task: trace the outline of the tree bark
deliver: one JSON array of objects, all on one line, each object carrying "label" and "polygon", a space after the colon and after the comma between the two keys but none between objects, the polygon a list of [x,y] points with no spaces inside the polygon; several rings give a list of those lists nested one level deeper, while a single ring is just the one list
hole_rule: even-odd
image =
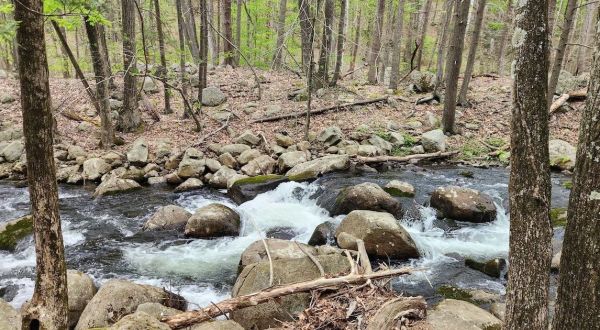
[{"label": "tree bark", "polygon": [[89,21],[88,17],[84,17],[84,23],[89,43],[90,51],[96,82],[96,99],[100,109],[99,114],[101,122],[101,134],[100,143],[102,147],[109,148],[112,146],[114,139],[114,132],[110,116],[109,93],[109,81],[106,72],[107,72],[105,58],[100,45],[99,24],[93,25]]},{"label": "tree bark", "polygon": [[141,125],[141,116],[138,107],[138,97],[136,87],[136,82],[135,71],[137,71],[136,64],[136,50],[135,23],[136,17],[134,0],[121,0],[122,8],[123,49],[124,71],[124,90],[123,107],[119,115],[118,120],[117,129],[126,132],[130,132],[135,130]]},{"label": "tree bark", "polygon": [[358,49],[360,38],[361,20],[362,8],[359,7],[358,12],[357,19],[355,27],[355,32],[354,43],[352,53],[352,57],[350,65],[348,73],[349,72],[354,72],[358,50]]},{"label": "tree bark", "polygon": [[562,30],[558,44],[556,48],[554,59],[552,66],[548,88],[547,102],[548,104],[552,103],[553,97],[555,92],[559,77],[569,37],[573,24],[573,20],[577,4],[577,0],[568,0]]},{"label": "tree bark", "polygon": [[98,25],[97,28],[98,30],[100,46],[102,50],[102,55],[106,64],[105,67],[106,72],[105,73],[105,77],[108,77],[109,81],[109,88],[115,88],[114,76],[113,76],[111,67],[107,41],[106,34],[106,28],[102,25]]},{"label": "tree bark", "polygon": [[315,90],[327,86],[329,82],[329,56],[330,46],[332,42],[332,30],[334,6],[333,0],[324,0],[324,18],[323,31],[321,41],[322,42],[319,56],[318,69],[315,79]]},{"label": "tree bark", "polygon": [[311,33],[312,29],[310,16],[311,17],[309,1],[307,0],[298,0],[299,20],[301,39],[301,49],[303,70],[307,73],[310,65],[312,49],[312,45],[310,43]]},{"label": "tree bark", "polygon": [[422,14],[420,25],[418,41],[419,47],[416,54],[415,60],[415,64],[416,70],[421,70],[422,55],[424,49],[423,44],[426,37],[429,24],[429,14],[431,10],[432,0],[426,0]]},{"label": "tree bark", "polygon": [[512,26],[512,19],[513,17],[512,12],[513,0],[508,0],[506,11],[504,14],[504,20],[502,29],[498,39],[499,39],[497,59],[497,71],[500,76],[503,76],[505,73],[505,65],[506,59],[505,59],[507,39],[508,39],[508,32]]},{"label": "tree bark", "polygon": [[393,1],[389,0],[389,3],[386,9],[387,13],[385,20],[383,21],[388,23],[384,25],[384,29],[382,32],[382,40],[383,44],[381,48],[380,55],[378,61],[379,70],[378,71],[378,82],[385,83],[386,69],[389,65],[389,61],[391,50],[393,46],[393,42],[392,38],[393,34],[394,16],[394,10]]},{"label": "tree bark", "polygon": [[[242,19],[241,21],[242,13],[242,0],[236,0],[236,31],[235,44],[237,48],[241,51],[242,48],[241,43],[241,29]],[[240,65],[240,56],[239,52],[236,52],[235,59],[235,65],[238,66]]]},{"label": "tree bark", "polygon": [[341,0],[340,5],[340,15],[338,21],[338,36],[337,40],[336,57],[336,62],[334,70],[333,77],[331,83],[332,86],[336,86],[338,81],[340,77],[341,69],[343,62],[343,56],[345,40],[346,21],[346,17],[348,2],[347,0]]},{"label": "tree bark", "polygon": [[[160,7],[159,0],[154,0],[156,23],[157,32],[159,45],[160,61],[161,65],[159,75],[161,81],[165,81],[167,78],[167,67],[165,49],[164,36],[162,27],[162,23]],[[163,83],[164,97],[164,113],[168,114],[172,113],[170,102],[170,90],[167,85]]]},{"label": "tree bark", "polygon": [[475,20],[473,23],[473,28],[471,36],[469,51],[467,59],[466,67],[464,73],[461,89],[459,94],[458,103],[464,106],[468,104],[467,98],[468,88],[472,75],[481,32],[481,29],[485,12],[486,0],[479,0],[477,3],[477,10],[475,16]]},{"label": "tree bark", "polygon": [[515,11],[515,32],[512,39],[515,52],[514,76],[512,97],[513,101],[511,125],[511,170],[509,184],[510,222],[510,235],[509,266],[506,314],[503,329],[512,330],[522,329],[541,330],[548,330],[548,300],[552,229],[549,216],[551,185],[550,178],[548,143],[549,137],[547,93],[548,45],[547,0],[531,0],[518,2]]},{"label": "tree bark", "polygon": [[232,44],[233,41],[231,23],[231,0],[223,0],[223,25],[224,45],[223,49],[224,53],[224,64],[229,65],[233,67],[235,66],[235,53]]},{"label": "tree bark", "polygon": [[281,69],[282,65],[282,58],[283,50],[285,39],[285,23],[287,8],[287,0],[280,0],[279,5],[279,11],[277,29],[277,36],[275,52],[273,62],[273,68],[277,69]]},{"label": "tree bark", "polygon": [[207,0],[200,0],[200,51],[199,76],[198,100],[201,105],[202,101],[202,90],[207,87],[207,75],[208,53],[208,24],[209,26],[208,15]]},{"label": "tree bark", "polygon": [[397,11],[395,26],[393,35],[394,45],[392,52],[391,70],[389,88],[395,91],[398,87],[400,76],[401,47],[401,42],[403,26],[403,21],[405,0],[399,0]]},{"label": "tree bark", "polygon": [[198,40],[195,29],[196,30],[191,3],[187,0],[180,0],[182,15],[183,24],[185,36],[185,40],[187,41],[188,47],[193,58],[195,63],[199,63],[199,47]]},{"label": "tree bark", "polygon": [[377,63],[381,46],[381,40],[383,29],[384,18],[385,10],[385,0],[378,0],[377,12],[375,20],[373,35],[370,54],[368,76],[368,82],[371,84],[377,84]]},{"label": "tree bark", "polygon": [[[560,264],[560,274],[557,301],[553,322],[553,329],[557,330],[568,329],[600,329],[599,317],[600,313],[600,278],[598,274],[598,266],[600,262],[600,175],[600,148],[600,99],[596,96],[600,95],[600,33],[596,30],[594,44],[594,59],[591,69],[590,81],[588,85],[588,96],[581,120],[575,169],[567,216],[567,222]],[[597,10],[594,16],[598,20],[599,14]]]},{"label": "tree bark", "polygon": [[443,76],[444,72],[443,63],[447,42],[447,37],[451,19],[453,11],[452,0],[446,0],[445,5],[445,12],[443,20],[443,26],[440,32],[439,42],[437,47],[436,72],[436,77],[434,86],[433,95],[439,97],[438,93],[443,83]]},{"label": "tree bark", "polygon": [[18,44],[20,90],[29,188],[33,222],[33,227],[36,256],[36,274],[35,289],[32,299],[21,311],[23,329],[68,329],[67,283],[63,241],[59,214],[58,193],[53,152],[53,121],[49,83],[49,76],[44,33],[43,5],[41,0],[15,0],[15,20],[20,22],[16,32],[16,40]]},{"label": "tree bark", "polygon": [[[182,7],[181,0],[176,0],[176,11],[178,27],[179,54],[179,58],[180,60],[179,64],[180,68],[179,76],[180,80],[180,85],[182,92],[185,96],[187,93],[186,89],[185,76],[185,41],[184,22],[182,12]],[[186,118],[188,113],[184,111],[183,117]]]},{"label": "tree bark", "polygon": [[470,0],[457,0],[455,6],[452,36],[450,42],[450,46],[448,51],[445,69],[446,73],[446,91],[444,99],[444,108],[442,120],[443,126],[444,133],[454,133],[456,101],[458,80],[462,61],[462,55],[464,44],[464,40],[470,4]]}]

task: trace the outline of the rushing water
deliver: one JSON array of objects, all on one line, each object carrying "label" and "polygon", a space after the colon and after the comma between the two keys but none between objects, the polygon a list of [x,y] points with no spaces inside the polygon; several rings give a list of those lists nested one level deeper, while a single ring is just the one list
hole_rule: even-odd
[{"label": "rushing water", "polygon": [[[410,232],[422,255],[420,259],[406,262],[424,271],[395,281],[394,285],[399,290],[430,297],[434,295],[434,288],[442,284],[450,284],[464,287],[481,288],[502,293],[504,289],[503,279],[495,279],[465,267],[462,259],[452,254],[479,259],[506,257],[508,248],[509,222],[506,212],[508,172],[504,169],[467,169],[475,174],[473,178],[466,178],[458,174],[466,168],[409,168],[359,176],[344,174],[329,175],[312,183],[284,183],[274,190],[258,196],[253,200],[237,206],[221,192],[209,189],[180,194],[175,194],[165,188],[148,188],[132,193],[95,199],[91,197],[92,187],[60,186],[60,204],[68,267],[88,273],[100,284],[112,278],[123,278],[164,287],[182,295],[190,302],[190,309],[226,298],[235,279],[240,254],[249,244],[263,237],[284,237],[306,242],[317,225],[325,221],[339,222],[343,217],[331,218],[324,207],[342,187],[368,181],[384,184],[391,179],[405,180],[416,187],[417,195],[414,199],[402,198],[407,214],[400,222]],[[159,207],[169,204],[178,204],[193,213],[197,208],[214,202],[222,203],[233,208],[242,216],[242,232],[241,236],[207,240],[186,238],[174,232],[141,232],[142,225]],[[486,224],[471,224],[437,220],[433,209],[425,206],[430,194],[436,187],[450,184],[469,187],[486,192],[494,198],[498,211],[497,220]],[[15,253],[0,251],[0,293],[4,287],[4,298],[17,308],[32,295],[35,258],[32,238],[21,241]],[[26,188],[15,188],[8,182],[0,182],[0,223],[29,213],[29,197]],[[568,192],[560,186],[566,177],[553,176],[553,205],[565,206]]]}]

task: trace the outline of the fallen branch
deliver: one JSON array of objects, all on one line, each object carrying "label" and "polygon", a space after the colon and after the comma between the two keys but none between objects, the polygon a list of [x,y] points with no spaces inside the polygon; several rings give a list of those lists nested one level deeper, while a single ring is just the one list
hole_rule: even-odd
[{"label": "fallen branch", "polygon": [[417,154],[406,156],[400,156],[402,157],[394,156],[381,156],[371,157],[355,156],[359,163],[368,163],[391,162],[407,162],[415,160],[419,161],[422,160],[428,160],[444,158],[450,157],[455,155],[459,153],[459,151],[452,151],[448,152],[440,152],[421,154]]},{"label": "fallen branch", "polygon": [[258,292],[227,299],[219,303],[198,310],[190,311],[178,314],[161,319],[161,322],[165,323],[172,329],[179,329],[210,320],[225,313],[229,313],[246,307],[255,306],[273,299],[292,294],[311,291],[316,289],[329,288],[335,288],[349,284],[362,284],[369,280],[373,280],[402,275],[410,274],[413,269],[407,268],[401,268],[392,270],[380,271],[369,274],[351,274],[339,277],[329,278],[319,278],[314,280],[278,286],[271,287]]},{"label": "fallen branch", "polygon": [[568,101],[572,101],[583,100],[587,97],[587,90],[585,89],[584,89],[572,92],[563,94],[555,101],[551,104],[549,111],[551,115],[555,112]]},{"label": "fallen branch", "polygon": [[[331,111],[336,111],[345,110],[353,107],[354,106],[364,105],[387,101],[388,97],[381,97],[379,98],[365,100],[349,103],[337,105],[332,106],[314,110],[310,111],[310,115],[321,114]],[[276,121],[284,119],[295,118],[306,115],[305,110],[300,112],[294,112],[286,114],[275,116],[259,118],[250,122],[252,123],[258,123]]]},{"label": "fallen branch", "polygon": [[77,113],[71,110],[65,110],[60,112],[63,116],[71,120],[73,120],[79,122],[87,122],[96,126],[100,126],[100,125],[99,121]]}]

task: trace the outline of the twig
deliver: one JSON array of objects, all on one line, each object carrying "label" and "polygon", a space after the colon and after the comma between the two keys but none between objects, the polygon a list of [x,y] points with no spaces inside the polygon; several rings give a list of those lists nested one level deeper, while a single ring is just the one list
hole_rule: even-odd
[{"label": "twig", "polygon": [[323,268],[319,261],[311,254],[307,251],[296,241],[295,242],[295,243],[302,252],[313,262],[318,269],[321,277],[324,277],[325,275],[324,269]]},{"label": "twig", "polygon": [[354,261],[351,256],[348,250],[344,250],[344,254],[346,255],[348,261],[349,261],[351,269],[350,274],[357,274],[356,269]]},{"label": "twig", "polygon": [[273,286],[274,274],[273,263],[271,255],[267,244],[265,240],[266,239],[262,239],[262,242],[264,246],[266,253],[268,257],[269,263],[269,272],[270,270],[269,279],[269,287]]},{"label": "twig", "polygon": [[362,239],[358,239],[356,243],[357,244],[357,248],[360,258],[360,263],[364,271],[364,274],[368,274],[372,273],[372,269],[371,265],[365,246],[364,242]]}]

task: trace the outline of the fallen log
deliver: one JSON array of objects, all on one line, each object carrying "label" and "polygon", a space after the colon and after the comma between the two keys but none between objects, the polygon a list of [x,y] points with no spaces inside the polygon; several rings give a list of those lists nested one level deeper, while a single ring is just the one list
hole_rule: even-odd
[{"label": "fallen log", "polygon": [[[325,113],[331,111],[336,111],[348,109],[354,106],[364,105],[387,101],[388,97],[381,97],[379,98],[365,100],[349,103],[336,105],[310,111],[310,115],[320,114]],[[284,119],[295,118],[307,115],[306,114],[306,111],[302,111],[298,112],[294,112],[286,114],[275,116],[259,118],[250,122],[252,123],[258,123],[276,121]]]},{"label": "fallen log", "polygon": [[555,101],[552,104],[549,111],[551,115],[555,112],[568,101],[579,101],[584,100],[587,96],[587,89],[583,89],[581,90],[575,91],[563,94]]},{"label": "fallen log", "polygon": [[65,110],[60,112],[60,114],[69,119],[72,120],[79,122],[87,122],[96,126],[100,126],[100,122],[99,121],[83,115],[81,115],[77,113],[72,110]]},{"label": "fallen log", "polygon": [[282,296],[326,288],[335,288],[349,284],[360,284],[365,283],[370,280],[375,280],[390,277],[410,274],[412,269],[408,268],[396,269],[376,272],[368,274],[349,274],[344,276],[331,278],[319,278],[314,280],[290,284],[271,287],[258,292],[227,299],[221,302],[198,310],[190,311],[160,319],[172,329],[179,329],[188,327],[194,324],[207,321],[224,314],[243,308],[257,305]]},{"label": "fallen log", "polygon": [[459,153],[459,151],[451,151],[447,152],[440,152],[421,154],[417,154],[406,156],[377,156],[373,157],[355,156],[355,157],[359,163],[368,163],[391,162],[407,162],[415,160],[419,161],[424,160],[428,160],[444,158],[450,157],[455,155]]}]

